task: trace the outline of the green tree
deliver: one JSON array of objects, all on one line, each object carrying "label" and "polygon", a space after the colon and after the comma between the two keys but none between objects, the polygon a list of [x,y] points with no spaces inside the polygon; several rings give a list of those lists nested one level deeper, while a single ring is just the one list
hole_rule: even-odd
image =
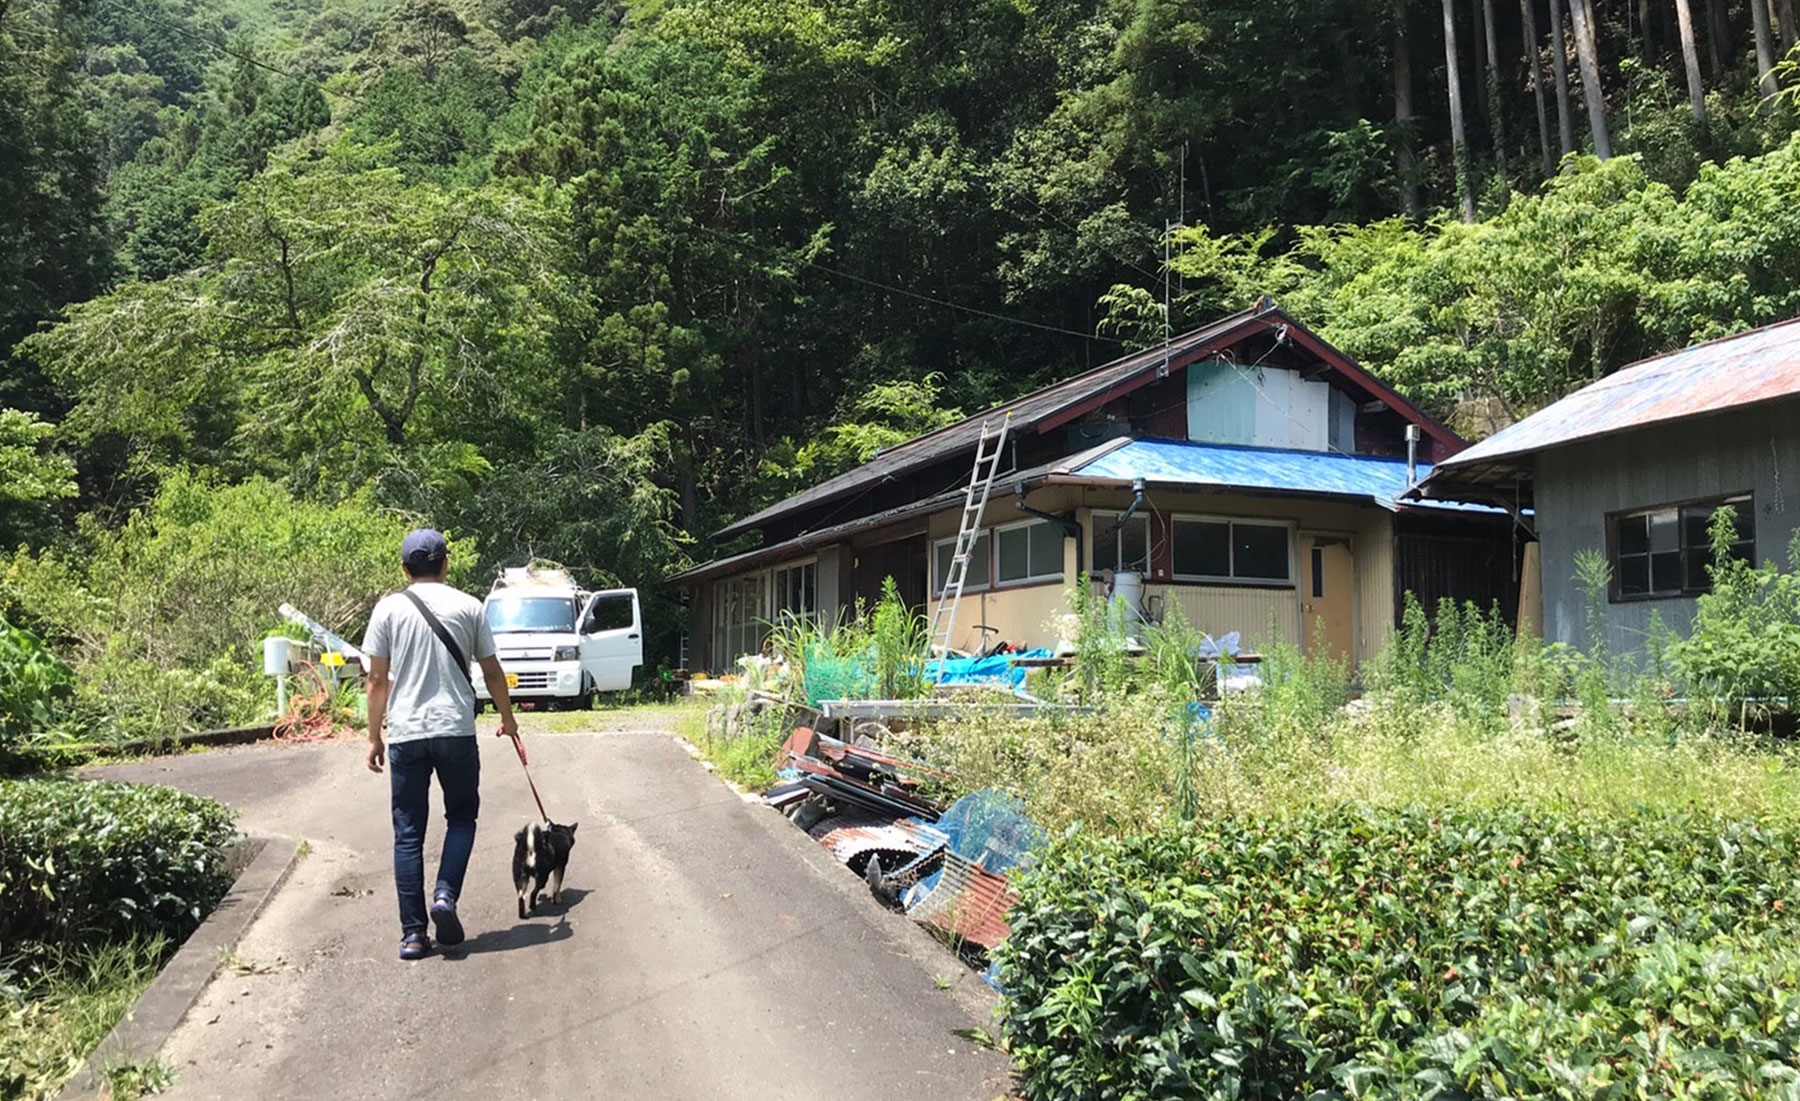
[{"label": "green tree", "polygon": [[393,464],[417,458],[431,475],[454,476],[443,462],[480,466],[479,446],[554,413],[552,365],[559,330],[574,307],[564,290],[558,213],[530,196],[494,188],[448,190],[429,185],[407,186],[393,169],[367,170],[329,158],[324,163],[273,167],[201,217],[209,261],[205,268],[154,283],[134,283],[72,309],[67,322],[28,341],[27,346],[79,400],[68,424],[79,439],[123,439],[140,461],[197,459],[228,470],[282,473],[301,486],[354,486]]},{"label": "green tree", "polygon": [[56,506],[76,494],[74,463],[68,457],[48,448],[54,429],[31,414],[15,409],[0,408],[0,548],[12,548],[22,543],[39,541],[55,530]]},{"label": "green tree", "polygon": [[42,411],[54,400],[30,364],[18,363],[11,355],[14,343],[67,304],[94,295],[104,280],[108,257],[100,214],[103,176],[96,152],[98,140],[83,103],[78,60],[83,31],[78,13],[53,0],[16,0],[0,5],[0,400]]}]

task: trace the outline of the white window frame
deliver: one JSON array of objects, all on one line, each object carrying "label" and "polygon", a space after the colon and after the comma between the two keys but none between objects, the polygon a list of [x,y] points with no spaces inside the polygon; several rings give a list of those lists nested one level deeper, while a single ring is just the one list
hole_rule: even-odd
[{"label": "white window frame", "polygon": [[[1126,513],[1122,510],[1095,511],[1090,514],[1092,538],[1089,555],[1090,564],[1096,562],[1095,550],[1099,547],[1101,538],[1107,538],[1106,529],[1117,523]],[[1149,577],[1152,571],[1154,536],[1152,525],[1152,517],[1145,512],[1139,512],[1133,519],[1141,519],[1145,526],[1144,555],[1138,571]],[[1116,569],[1127,569],[1122,544],[1125,533],[1122,528],[1109,533],[1113,541],[1115,558],[1120,564]],[[1093,568],[1100,569],[1096,564]]]},{"label": "white window frame", "polygon": [[[715,655],[715,663],[728,667],[735,664],[738,657],[759,652],[767,638],[768,627],[767,623],[771,592],[770,571],[763,570],[724,579],[715,583],[713,619],[715,645],[719,651]],[[733,594],[741,596],[752,595],[756,603],[756,610],[729,621],[725,618]]]},{"label": "white window frame", "polygon": [[[972,580],[965,582],[964,593],[987,591],[995,588],[995,529],[983,528],[976,532],[976,545],[978,549],[983,536],[987,539],[987,581],[978,584]],[[943,579],[938,576],[938,548],[947,545],[951,546],[953,558],[957,535],[932,540],[928,567],[930,574],[930,593],[934,597],[943,595]],[[971,567],[977,558],[972,553]]]},{"label": "white window frame", "polygon": [[[1283,528],[1286,533],[1287,578],[1283,579],[1185,574],[1177,572],[1172,573],[1174,580],[1212,585],[1291,589],[1298,589],[1298,571],[1295,559],[1297,525],[1294,521],[1255,517],[1186,513],[1170,515],[1169,535],[1172,571],[1180,524],[1185,522],[1224,523]],[[1228,566],[1235,572],[1235,538],[1228,538]]]},{"label": "white window frame", "polygon": [[[1018,587],[1037,584],[1052,580],[1061,581],[1064,577],[1066,535],[1058,524],[1038,518],[1032,518],[993,527],[990,531],[990,549],[992,556],[990,579],[994,588]],[[1001,578],[999,572],[999,541],[1002,533],[1039,527],[1047,529],[1053,534],[1058,547],[1057,568],[1053,573],[1031,574],[1018,578]],[[1029,570],[1031,556],[1031,536],[1027,536],[1026,563]]]},{"label": "white window frame", "polygon": [[[766,603],[770,612],[769,619],[778,621],[784,616],[792,614],[794,618],[815,622],[819,621],[818,560],[817,555],[780,564],[768,570],[769,588]],[[797,611],[780,605],[785,594],[783,581],[784,575],[811,567],[812,572],[810,582],[811,588],[807,600],[808,607],[803,611]]]}]

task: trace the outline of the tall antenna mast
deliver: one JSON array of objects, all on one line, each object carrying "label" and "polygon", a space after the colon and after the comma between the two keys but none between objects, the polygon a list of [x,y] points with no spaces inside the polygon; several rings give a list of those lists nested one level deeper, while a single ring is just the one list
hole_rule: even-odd
[{"label": "tall antenna mast", "polygon": [[1163,282],[1163,360],[1158,377],[1167,377],[1169,373],[1171,334],[1170,288],[1170,243],[1172,235],[1172,225],[1165,220]]},{"label": "tall antenna mast", "polygon": [[[1179,170],[1178,205],[1178,226],[1185,228],[1185,196],[1186,178],[1185,169],[1188,152],[1188,143],[1184,141],[1181,147]],[[1185,286],[1184,275],[1177,279],[1179,292],[1185,293]]]}]

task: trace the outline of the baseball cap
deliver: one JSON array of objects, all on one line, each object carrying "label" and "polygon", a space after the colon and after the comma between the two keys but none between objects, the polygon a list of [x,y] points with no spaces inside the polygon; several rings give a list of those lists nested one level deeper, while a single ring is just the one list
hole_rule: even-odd
[{"label": "baseball cap", "polygon": [[447,542],[442,534],[432,529],[419,529],[411,532],[403,539],[401,547],[401,559],[404,564],[416,568],[435,566],[446,558],[448,553]]}]

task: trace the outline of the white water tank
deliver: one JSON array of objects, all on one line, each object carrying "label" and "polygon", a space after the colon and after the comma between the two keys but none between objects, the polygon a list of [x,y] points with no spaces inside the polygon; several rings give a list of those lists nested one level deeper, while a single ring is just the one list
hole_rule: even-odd
[{"label": "white water tank", "polygon": [[1113,599],[1122,604],[1126,611],[1124,628],[1130,630],[1143,620],[1144,579],[1141,573],[1133,571],[1120,571],[1113,574],[1112,593]]}]

